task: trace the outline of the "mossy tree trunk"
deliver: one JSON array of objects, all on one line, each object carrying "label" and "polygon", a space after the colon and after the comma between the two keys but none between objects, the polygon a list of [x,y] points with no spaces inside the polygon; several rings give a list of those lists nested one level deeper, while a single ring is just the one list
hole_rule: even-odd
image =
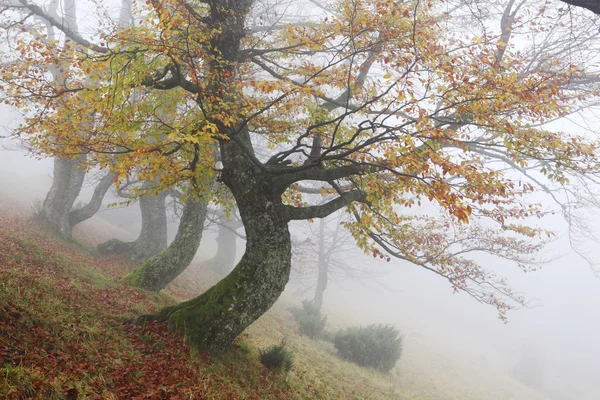
[{"label": "mossy tree trunk", "polygon": [[[244,94],[237,89],[237,69],[241,58],[240,43],[246,32],[246,18],[253,4],[254,0],[214,0],[202,21],[219,34],[211,38],[207,48],[211,56],[207,60],[207,81],[204,98],[223,99],[207,114],[207,119],[214,123],[221,135],[226,135],[229,140],[219,140],[222,168],[220,179],[231,191],[238,207],[246,233],[246,248],[241,260],[229,275],[204,293],[194,299],[162,309],[157,315],[142,318],[168,321],[170,327],[184,334],[189,343],[201,351],[217,352],[228,348],[238,335],[271,307],[283,291],[289,279],[291,267],[291,241],[288,225],[289,220],[299,219],[322,218],[353,201],[366,198],[360,190],[338,198],[322,206],[296,207],[283,204],[282,196],[290,185],[301,180],[311,180],[316,177],[323,181],[336,180],[336,174],[311,166],[295,174],[287,172],[288,164],[271,158],[273,167],[268,167],[257,159],[253,149],[247,121],[236,107],[221,109],[219,105],[238,104]],[[238,124],[231,124],[231,115],[238,118]],[[223,123],[223,114],[230,116]]]},{"label": "mossy tree trunk", "polygon": [[139,287],[149,290],[158,291],[163,289],[186,269],[194,258],[200,244],[203,232],[203,226],[206,218],[208,202],[203,198],[196,200],[189,198],[186,203],[179,225],[177,235],[171,244],[163,251],[146,261],[131,273],[125,276],[123,280]]},{"label": "mossy tree trunk", "polygon": [[[126,242],[116,239],[112,239],[97,246],[98,252],[103,255],[110,254],[129,254],[132,260],[136,262],[141,263],[158,254],[166,248],[168,241],[167,237],[166,192],[162,192],[156,195],[149,193],[142,195],[139,200],[142,221],[142,225],[140,233],[137,239],[132,242]],[[145,182],[143,188],[148,189],[153,183]]]},{"label": "mossy tree trunk", "polygon": [[245,252],[240,261],[230,274],[203,294],[191,300],[164,309],[152,319],[166,320],[172,328],[183,333],[190,344],[202,351],[216,352],[227,348],[242,331],[270,308],[280,295],[288,282],[291,266],[291,240],[288,228],[288,220],[277,211],[277,205],[281,203],[281,193],[272,189],[275,185],[273,177],[264,173],[253,164],[236,144],[232,141],[221,143],[224,168],[221,179],[231,190],[236,200],[245,229],[247,239]]}]

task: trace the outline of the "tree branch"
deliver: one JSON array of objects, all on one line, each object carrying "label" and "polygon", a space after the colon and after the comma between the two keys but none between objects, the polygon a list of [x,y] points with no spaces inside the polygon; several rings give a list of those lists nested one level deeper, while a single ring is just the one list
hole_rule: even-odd
[{"label": "tree branch", "polygon": [[108,190],[112,186],[115,173],[110,172],[104,176],[95,188],[94,192],[91,199],[84,207],[71,211],[69,215],[69,222],[71,227],[72,227],[90,218],[96,214],[100,207],[103,199]]},{"label": "tree branch", "polygon": [[342,193],[339,197],[324,204],[315,206],[301,207],[296,207],[288,205],[280,205],[281,212],[287,220],[303,220],[315,218],[324,218],[336,211],[356,201],[358,202],[367,203],[366,195],[363,191],[357,190],[353,190],[351,191]]},{"label": "tree branch", "polygon": [[109,52],[109,49],[92,43],[84,38],[65,24],[49,14],[39,6],[32,4],[25,0],[17,0],[21,5],[29,10],[33,14],[45,20],[53,26],[57,28],[65,34],[68,38],[81,45],[95,52],[105,54]]}]

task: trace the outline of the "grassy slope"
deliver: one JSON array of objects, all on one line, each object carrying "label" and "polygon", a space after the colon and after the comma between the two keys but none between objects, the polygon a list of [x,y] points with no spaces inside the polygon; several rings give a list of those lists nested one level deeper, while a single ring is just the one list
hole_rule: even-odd
[{"label": "grassy slope", "polygon": [[[255,323],[227,354],[217,357],[195,353],[162,324],[137,325],[128,321],[141,313],[152,312],[164,304],[176,301],[173,295],[141,292],[118,282],[117,278],[131,267],[125,260],[117,258],[96,259],[83,248],[57,240],[27,219],[0,216],[0,398],[136,398],[285,399],[291,398],[356,399],[404,399],[392,382],[393,377],[357,367],[338,360],[330,344],[309,341],[294,335],[295,330],[287,312],[279,306]],[[278,342],[282,336],[287,337],[290,346],[296,353],[296,366],[288,376],[267,371],[258,360],[258,349]],[[180,283],[175,292],[181,297],[194,285]]]},{"label": "grassy slope", "polygon": [[[171,285],[167,294],[157,295],[137,291],[118,282],[118,278],[134,266],[124,258],[95,259],[84,248],[57,240],[29,221],[30,207],[23,198],[0,192],[0,399],[29,397],[40,398],[191,398],[238,399],[319,399],[538,400],[558,397],[533,392],[487,362],[421,335],[407,335],[404,353],[395,370],[386,375],[339,360],[331,344],[299,337],[287,311],[287,306],[300,301],[285,294],[272,310],[252,325],[229,353],[217,358],[192,353],[181,339],[159,324],[140,326],[127,322],[133,317],[156,309],[164,304],[195,295],[209,286],[212,279],[194,265]],[[258,361],[258,349],[280,342],[284,337],[296,356],[296,366],[288,376],[280,376],[264,369]],[[104,221],[94,219],[79,225],[75,232],[78,241],[89,247],[115,236],[125,239],[127,235]],[[357,316],[336,311],[329,316],[330,328],[362,323]]]}]

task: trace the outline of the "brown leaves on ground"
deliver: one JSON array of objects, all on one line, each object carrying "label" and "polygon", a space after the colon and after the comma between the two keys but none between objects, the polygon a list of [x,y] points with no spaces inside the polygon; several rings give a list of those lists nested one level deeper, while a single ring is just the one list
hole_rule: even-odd
[{"label": "brown leaves on ground", "polygon": [[37,226],[33,220],[0,216],[0,398],[73,399],[78,398],[101,399],[241,399],[293,399],[295,390],[284,379],[265,370],[256,359],[238,347],[221,359],[215,359],[206,354],[196,354],[185,344],[183,339],[162,323],[137,324],[133,322],[138,314],[155,312],[161,296],[138,291],[116,280],[123,273],[122,262],[119,258],[96,259],[78,246],[57,240]]}]

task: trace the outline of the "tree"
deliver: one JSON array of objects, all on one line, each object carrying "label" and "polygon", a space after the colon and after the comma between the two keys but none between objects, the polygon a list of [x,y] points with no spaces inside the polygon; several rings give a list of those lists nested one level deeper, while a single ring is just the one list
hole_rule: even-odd
[{"label": "tree", "polygon": [[594,0],[560,0],[565,3],[590,10],[596,14],[600,14],[600,1]]},{"label": "tree", "polygon": [[[464,291],[479,301],[495,306],[503,318],[507,310],[525,303],[505,282],[469,256],[484,251],[511,261],[526,270],[536,266],[534,255],[542,248],[547,232],[531,219],[547,214],[529,195],[554,192],[543,188],[573,187],[577,181],[589,182],[598,172],[598,142],[583,135],[553,131],[537,125],[574,111],[585,98],[595,98],[593,83],[574,88],[572,84],[589,72],[579,58],[566,61],[551,56],[555,50],[542,53],[511,47],[510,37],[540,28],[545,9],[525,8],[508,0],[494,31],[488,22],[473,26],[474,35],[455,31],[447,7],[438,10],[437,3],[360,0],[320,3],[317,15],[308,4],[266,3],[249,0],[152,0],[137,12],[143,17],[141,24],[123,29],[110,25],[89,36],[82,36],[29,0],[4,0],[6,25],[15,26],[32,15],[49,22],[70,39],[69,51],[39,40],[35,33],[13,30],[8,34],[16,49],[0,75],[8,103],[23,109],[28,119],[16,133],[43,152],[73,159],[84,151],[99,165],[113,168],[119,181],[135,170],[138,180],[157,180],[163,188],[216,177],[230,189],[244,224],[247,241],[244,256],[229,275],[197,298],[164,309],[151,318],[165,320],[199,350],[217,351],[227,347],[239,333],[272,306],[286,285],[290,271],[290,221],[325,217],[344,208],[354,220],[346,224],[361,249],[383,258],[394,257],[418,265],[447,280],[455,291]],[[299,189],[302,183],[321,182],[323,194],[337,196],[324,204],[310,204]],[[47,66],[58,62],[68,78],[59,86],[46,84]],[[84,136],[72,135],[89,115],[94,115],[94,128]],[[256,153],[253,144],[261,136],[271,145],[267,155]],[[10,5],[26,11],[25,16],[15,13]],[[210,189],[198,185],[198,194]]]},{"label": "tree", "polygon": [[309,231],[304,240],[297,240],[293,242],[294,248],[292,259],[292,266],[299,273],[304,284],[315,289],[312,304],[315,309],[320,311],[323,304],[324,294],[331,279],[355,279],[364,282],[372,281],[376,275],[372,269],[355,266],[357,252],[361,250],[357,248],[350,233],[343,226],[343,221],[348,217],[339,211],[325,218],[320,219],[309,225]]},{"label": "tree", "polygon": [[[85,180],[87,156],[81,153],[78,157],[68,159],[59,157],[55,157],[53,171],[53,183],[42,204],[41,215],[48,227],[63,238],[68,240],[72,239],[72,227],[92,217],[99,209],[103,199],[113,182],[113,176],[112,172],[105,173],[96,186],[92,197],[86,205],[77,209],[73,209],[76,200],[79,195]],[[61,4],[64,12],[64,23],[77,33],[76,6],[73,0],[65,0],[60,4],[59,0],[54,0],[49,4],[48,15],[59,19],[57,9]],[[61,70],[56,63],[48,67],[52,78],[52,84],[59,85],[61,81],[65,79]],[[56,28],[49,23],[45,23],[45,35],[43,39],[46,43],[57,41]],[[69,46],[68,41],[63,44],[64,48]],[[28,29],[27,25],[23,25],[23,29]]]},{"label": "tree", "polygon": [[178,231],[174,240],[167,248],[146,261],[131,273],[125,276],[123,280],[131,283],[136,286],[149,290],[158,291],[163,289],[186,269],[194,258],[200,244],[207,212],[208,201],[203,198],[196,199],[192,193],[186,201],[179,224]]},{"label": "tree", "polygon": [[214,271],[219,279],[223,278],[232,270],[235,265],[237,243],[236,242],[237,238],[242,236],[237,233],[237,229],[244,227],[240,219],[235,215],[228,216],[220,207],[213,211],[214,216],[212,219],[217,228],[217,235],[216,239],[217,245],[217,250],[215,256],[203,263],[202,267]]},{"label": "tree", "polygon": [[106,171],[104,175],[96,185],[91,198],[88,203],[78,208],[73,207],[77,198],[83,186],[86,174],[85,157],[79,157],[73,160],[57,157],[54,159],[53,178],[53,183],[42,204],[41,215],[48,227],[63,238],[68,240],[72,239],[72,230],[74,226],[94,216],[101,206],[104,197],[112,185],[114,174]]},{"label": "tree", "polygon": [[167,234],[167,218],[166,201],[168,193],[165,191],[154,192],[159,185],[150,181],[144,181],[139,188],[134,188],[130,194],[126,189],[128,185],[122,185],[118,192],[120,196],[132,200],[139,199],[142,224],[138,238],[134,241],[130,242],[124,242],[118,239],[112,239],[98,245],[97,248],[99,253],[104,255],[109,254],[128,254],[133,261],[141,263],[162,252],[167,246],[168,241]]}]

